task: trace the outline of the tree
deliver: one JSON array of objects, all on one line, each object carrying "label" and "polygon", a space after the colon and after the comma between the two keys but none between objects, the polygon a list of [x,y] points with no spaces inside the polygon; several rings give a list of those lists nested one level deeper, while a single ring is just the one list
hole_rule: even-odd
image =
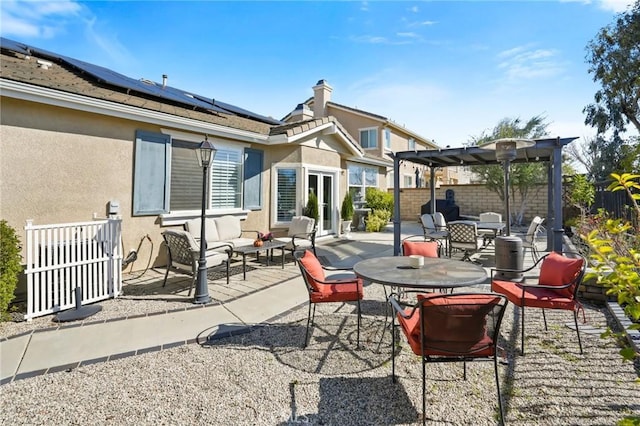
[{"label": "tree", "polygon": [[585,124],[596,127],[599,135],[604,134],[608,129],[613,129],[615,138],[626,131],[626,125],[630,122],[640,131],[640,71],[640,50],[638,46],[640,38],[640,0],[636,0],[635,5],[627,11],[617,16],[615,23],[601,29],[595,38],[588,44],[586,61],[590,64],[589,72],[593,74],[593,80],[600,83],[601,89],[597,91],[594,97],[596,103],[586,106],[583,111],[586,115]]},{"label": "tree", "polygon": [[[516,193],[520,194],[521,203],[512,222],[516,224],[522,224],[527,201],[530,191],[534,190],[536,184],[545,183],[547,175],[545,165],[538,163],[519,163],[510,165],[510,187],[512,200]],[[494,128],[490,134],[484,133],[478,137],[473,137],[469,145],[480,145],[489,141],[502,138],[538,138],[547,135],[547,125],[543,116],[534,116],[525,123],[519,118],[504,118]],[[472,166],[471,171],[478,174],[485,183],[488,189],[497,193],[501,200],[505,200],[504,187],[504,173],[502,167],[495,165]]]}]

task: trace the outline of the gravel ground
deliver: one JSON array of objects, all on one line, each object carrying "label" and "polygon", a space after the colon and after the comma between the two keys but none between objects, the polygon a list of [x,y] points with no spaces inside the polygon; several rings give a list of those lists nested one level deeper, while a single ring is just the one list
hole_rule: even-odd
[{"label": "gravel ground", "polygon": [[[302,351],[300,346],[304,338],[307,308],[300,308],[271,324],[258,327],[246,334],[219,340],[207,347],[194,344],[12,382],[0,388],[1,424],[20,425],[76,424],[87,425],[162,425],[292,425],[296,424],[363,425],[416,424],[421,413],[421,363],[403,340],[397,361],[398,383],[391,382],[390,336],[387,331],[379,351],[378,345],[383,327],[383,296],[379,286],[368,286],[363,304],[363,329],[360,350],[355,345],[356,318],[353,305],[327,305],[317,307],[316,325],[308,347]],[[519,317],[511,304],[505,316],[501,333],[509,364],[499,366],[501,390],[508,425],[610,425],[629,415],[640,416],[640,391],[637,370],[633,364],[622,362],[614,340],[600,338],[598,333],[583,333],[584,355],[580,355],[575,332],[564,325],[573,321],[569,312],[548,312],[549,332],[544,332],[541,312],[529,309],[527,317],[526,357],[518,354],[520,334],[513,321]],[[468,379],[462,380],[462,364],[452,363],[427,365],[427,419],[432,424],[473,425],[497,424],[497,403],[492,363],[468,363]],[[123,317],[148,305],[135,300],[118,299],[110,301],[106,312],[116,312],[115,305]],[[604,328],[608,320],[604,309],[588,306],[586,310],[587,325]],[[169,309],[168,304],[185,302],[153,302],[162,310]],[[38,327],[37,319],[29,327]]]}]

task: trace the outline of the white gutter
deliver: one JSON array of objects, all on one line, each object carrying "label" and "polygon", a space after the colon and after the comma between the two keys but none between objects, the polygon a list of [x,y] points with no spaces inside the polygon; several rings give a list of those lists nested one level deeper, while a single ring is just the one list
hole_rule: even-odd
[{"label": "white gutter", "polygon": [[12,98],[88,112],[109,116],[155,124],[163,126],[168,126],[191,132],[202,133],[254,143],[266,144],[269,136],[251,132],[169,114],[104,100],[84,96],[0,78],[0,95]]}]

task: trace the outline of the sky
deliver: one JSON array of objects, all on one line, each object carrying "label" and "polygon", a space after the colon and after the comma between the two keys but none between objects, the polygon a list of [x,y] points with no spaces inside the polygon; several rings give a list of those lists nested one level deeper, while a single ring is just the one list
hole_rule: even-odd
[{"label": "sky", "polygon": [[314,94],[312,88],[322,78],[333,88],[331,101],[384,116],[443,147],[458,147],[492,129],[503,118],[527,119],[539,115],[546,117],[550,137],[592,137],[596,130],[585,126],[583,108],[591,102],[599,86],[593,81],[585,61],[587,44],[633,0],[551,1],[237,1],[24,1],[0,0],[0,34],[4,37],[108,68],[127,76],[162,82],[162,74],[168,75],[168,85],[280,119]]}]

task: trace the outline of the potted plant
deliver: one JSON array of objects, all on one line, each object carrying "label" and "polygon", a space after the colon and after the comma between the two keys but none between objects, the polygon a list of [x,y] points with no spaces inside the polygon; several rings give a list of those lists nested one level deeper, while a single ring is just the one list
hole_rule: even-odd
[{"label": "potted plant", "polygon": [[342,203],[341,208],[341,216],[342,222],[341,229],[343,234],[348,238],[354,213],[354,209],[352,196],[350,191],[347,191]]},{"label": "potted plant", "polygon": [[308,217],[315,219],[315,226],[318,226],[319,214],[319,208],[318,199],[315,193],[312,190],[309,195],[306,207],[303,214]]}]

